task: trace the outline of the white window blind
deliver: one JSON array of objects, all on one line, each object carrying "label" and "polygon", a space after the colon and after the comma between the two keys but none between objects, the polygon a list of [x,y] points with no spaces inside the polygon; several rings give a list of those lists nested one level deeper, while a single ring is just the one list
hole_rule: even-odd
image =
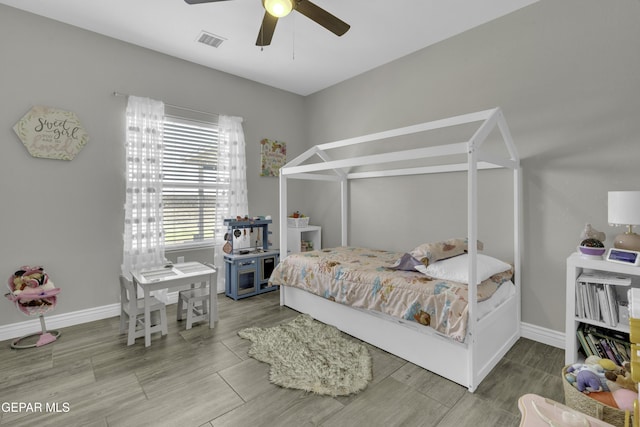
[{"label": "white window blind", "polygon": [[213,245],[215,237],[216,200],[222,189],[220,186],[217,172],[219,139],[217,123],[202,122],[171,116],[165,116],[164,132],[163,179],[163,215],[165,242],[166,248],[205,246]]}]

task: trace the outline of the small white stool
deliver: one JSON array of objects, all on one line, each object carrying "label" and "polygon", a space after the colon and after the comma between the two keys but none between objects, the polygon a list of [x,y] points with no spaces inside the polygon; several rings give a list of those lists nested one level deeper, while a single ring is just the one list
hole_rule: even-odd
[{"label": "small white stool", "polygon": [[180,321],[184,319],[186,313],[186,329],[188,330],[192,328],[192,324],[207,319],[209,310],[208,312],[209,291],[208,287],[204,286],[180,291],[179,294],[177,310],[177,320]]}]

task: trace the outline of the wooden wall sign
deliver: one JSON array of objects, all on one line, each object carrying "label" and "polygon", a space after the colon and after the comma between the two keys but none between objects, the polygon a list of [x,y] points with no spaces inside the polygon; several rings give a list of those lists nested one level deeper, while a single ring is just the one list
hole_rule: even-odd
[{"label": "wooden wall sign", "polygon": [[88,136],[75,113],[55,108],[43,106],[35,106],[13,126],[15,132],[29,152],[34,157],[64,160],[71,160],[75,157],[88,141]]}]

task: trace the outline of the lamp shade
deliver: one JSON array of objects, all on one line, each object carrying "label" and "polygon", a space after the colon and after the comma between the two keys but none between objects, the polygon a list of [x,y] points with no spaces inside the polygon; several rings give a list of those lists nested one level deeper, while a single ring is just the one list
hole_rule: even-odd
[{"label": "lamp shade", "polygon": [[640,191],[610,191],[608,194],[608,222],[612,225],[640,225]]}]

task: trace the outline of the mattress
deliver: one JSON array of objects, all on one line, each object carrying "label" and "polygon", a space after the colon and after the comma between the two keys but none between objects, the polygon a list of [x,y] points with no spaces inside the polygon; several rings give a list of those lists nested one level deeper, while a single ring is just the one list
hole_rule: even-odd
[{"label": "mattress", "polygon": [[[280,262],[273,272],[269,281],[271,285],[292,286],[336,302],[357,308],[383,313],[390,316],[424,324],[453,339],[462,342],[466,335],[468,312],[468,284],[432,278],[416,271],[395,270],[391,268],[403,254],[398,252],[354,247],[339,247],[290,255]],[[510,282],[513,272],[509,270],[495,275],[477,285],[479,316],[483,316],[506,299],[512,292]]]}]

